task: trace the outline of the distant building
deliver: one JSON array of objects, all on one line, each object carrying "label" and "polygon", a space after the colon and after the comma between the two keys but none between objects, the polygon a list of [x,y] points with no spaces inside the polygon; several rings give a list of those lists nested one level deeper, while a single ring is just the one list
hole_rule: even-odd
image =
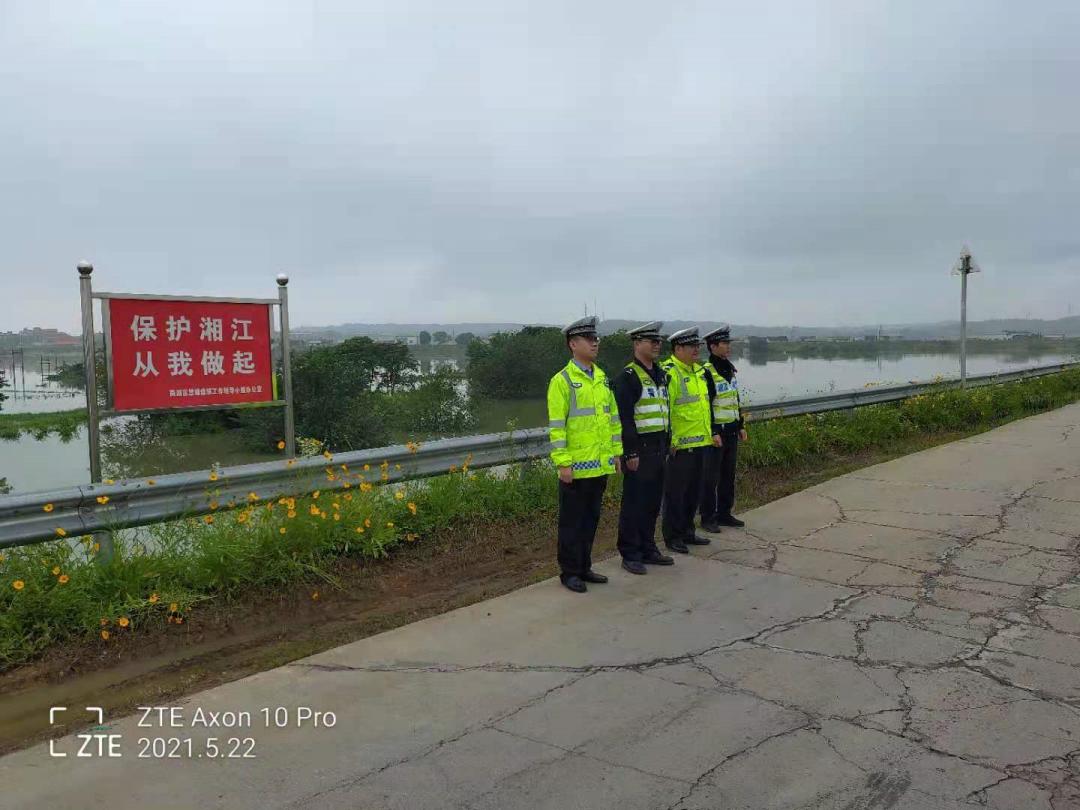
[{"label": "distant building", "polygon": [[394,338],[394,342],[403,343],[409,346],[414,346],[419,345],[419,338],[415,335],[409,335],[405,336],[397,336]]},{"label": "distant building", "polygon": [[24,329],[17,333],[4,333],[5,342],[13,342],[25,346],[58,347],[81,345],[81,337],[72,335],[53,328],[44,329],[39,327]]}]

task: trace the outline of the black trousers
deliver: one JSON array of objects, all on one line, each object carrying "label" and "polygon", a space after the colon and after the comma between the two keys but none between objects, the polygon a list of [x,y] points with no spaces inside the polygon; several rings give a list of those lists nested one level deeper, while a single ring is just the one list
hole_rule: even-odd
[{"label": "black trousers", "polygon": [[624,461],[622,497],[619,519],[617,547],[624,560],[640,562],[659,553],[654,537],[663,497],[667,448],[667,436],[665,432],[658,441],[643,444],[639,453],[639,466],[636,472],[628,471]]},{"label": "black trousers", "polygon": [[738,449],[740,439],[738,433],[725,431],[722,437],[723,446],[719,448],[711,447],[706,449],[704,461],[703,479],[699,511],[702,525],[731,516],[735,498],[735,484]]},{"label": "black trousers", "polygon": [[705,448],[694,448],[687,450],[682,450],[669,457],[665,482],[662,531],[665,542],[669,544],[675,541],[683,541],[694,536],[694,517],[700,497],[704,455]]},{"label": "black trousers", "polygon": [[563,580],[570,576],[580,576],[591,569],[591,552],[601,513],[603,495],[607,485],[607,475],[597,477],[577,479],[568,484],[559,482],[558,559]]}]

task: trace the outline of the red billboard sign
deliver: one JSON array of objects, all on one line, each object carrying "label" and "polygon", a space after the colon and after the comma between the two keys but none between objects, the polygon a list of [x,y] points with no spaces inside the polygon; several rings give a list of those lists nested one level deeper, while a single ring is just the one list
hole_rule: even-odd
[{"label": "red billboard sign", "polygon": [[270,304],[140,297],[110,297],[102,299],[107,327],[110,388],[114,412],[266,402],[274,400]]}]

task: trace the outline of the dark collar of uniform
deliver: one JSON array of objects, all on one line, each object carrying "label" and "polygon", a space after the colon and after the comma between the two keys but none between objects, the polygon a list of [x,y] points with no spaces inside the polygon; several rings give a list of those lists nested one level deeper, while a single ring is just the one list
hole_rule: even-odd
[{"label": "dark collar of uniform", "polygon": [[715,355],[711,355],[710,360],[714,368],[719,372],[726,377],[727,373],[733,375],[738,372],[736,368],[728,358],[719,357]]},{"label": "dark collar of uniform", "polygon": [[635,356],[632,361],[641,368],[659,385],[663,384],[659,374],[663,373],[658,363],[654,362],[651,369],[645,367],[643,363]]}]

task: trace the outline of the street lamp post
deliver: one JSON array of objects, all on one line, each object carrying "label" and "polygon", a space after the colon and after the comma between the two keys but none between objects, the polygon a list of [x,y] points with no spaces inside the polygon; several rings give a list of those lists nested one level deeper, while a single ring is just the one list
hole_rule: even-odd
[{"label": "street lamp post", "polygon": [[962,250],[959,259],[953,268],[953,275],[961,275],[961,322],[960,345],[960,365],[961,387],[966,388],[967,379],[966,350],[967,315],[967,296],[968,276],[974,272],[980,272],[980,267],[973,261],[969,248],[965,245]]}]

